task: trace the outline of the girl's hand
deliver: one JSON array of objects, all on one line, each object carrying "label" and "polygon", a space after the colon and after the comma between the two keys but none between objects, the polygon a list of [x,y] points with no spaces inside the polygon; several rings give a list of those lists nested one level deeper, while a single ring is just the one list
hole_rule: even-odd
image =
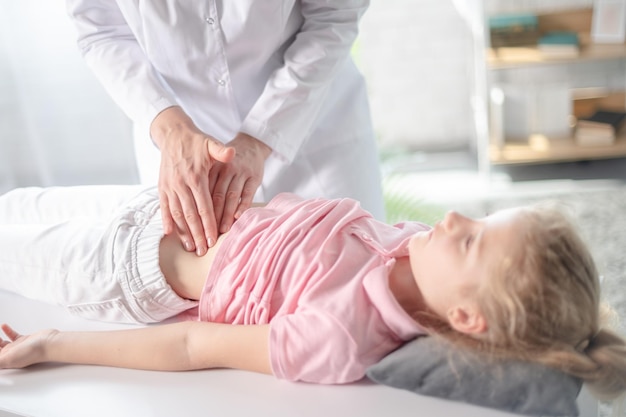
[{"label": "girl's hand", "polygon": [[43,330],[30,335],[21,335],[8,325],[4,324],[0,327],[9,340],[0,339],[0,369],[13,368],[23,368],[38,363],[46,361],[46,346],[51,337],[59,332],[55,330]]}]

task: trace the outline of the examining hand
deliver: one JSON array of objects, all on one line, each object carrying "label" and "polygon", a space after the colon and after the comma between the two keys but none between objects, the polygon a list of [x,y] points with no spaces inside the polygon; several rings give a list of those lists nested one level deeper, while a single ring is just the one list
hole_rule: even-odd
[{"label": "examining hand", "polygon": [[8,338],[8,340],[0,339],[0,369],[13,368],[23,368],[46,360],[46,344],[53,335],[59,332],[55,330],[46,330],[40,331],[31,335],[20,335],[14,329],[4,323],[1,328]]},{"label": "examining hand", "polygon": [[209,173],[216,162],[226,163],[233,159],[236,150],[226,146],[214,138],[200,131],[180,107],[170,107],[158,114],[151,125],[151,135],[161,152],[161,161],[158,185],[163,222],[164,233],[169,234],[176,231],[186,251],[195,251],[200,257],[216,242],[218,234],[217,225],[209,184]]},{"label": "examining hand", "polygon": [[228,231],[236,219],[247,209],[251,206],[255,194],[262,181],[265,161],[272,151],[269,147],[262,142],[244,133],[240,133],[227,145],[236,149],[235,156],[228,164],[216,162],[212,168],[209,175],[210,186],[216,220],[219,226],[220,234]]}]

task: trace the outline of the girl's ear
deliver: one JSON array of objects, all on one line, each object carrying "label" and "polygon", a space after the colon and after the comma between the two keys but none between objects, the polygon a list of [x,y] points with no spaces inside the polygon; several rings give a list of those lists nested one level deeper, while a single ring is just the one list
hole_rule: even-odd
[{"label": "girl's ear", "polygon": [[484,333],[487,329],[487,324],[485,319],[477,307],[472,305],[464,305],[452,307],[448,310],[447,315],[448,321],[452,328],[462,333],[471,334],[475,334]]}]

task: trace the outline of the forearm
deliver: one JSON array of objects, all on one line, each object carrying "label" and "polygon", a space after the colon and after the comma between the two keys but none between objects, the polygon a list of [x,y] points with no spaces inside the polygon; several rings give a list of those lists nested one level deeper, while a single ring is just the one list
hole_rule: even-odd
[{"label": "forearm", "polygon": [[302,2],[302,12],[304,22],[297,36],[285,52],[283,58],[283,66],[275,71],[267,82],[264,91],[245,117],[240,130],[254,137],[260,138],[277,153],[288,161],[292,161],[302,144],[308,136],[321,111],[331,85],[341,70],[351,71],[347,62],[354,41],[358,33],[358,24],[369,3],[367,0],[349,1],[308,0]]},{"label": "forearm", "polygon": [[233,368],[265,373],[271,373],[269,357],[269,325],[236,325],[189,321],[127,330],[100,332],[59,332],[51,336],[45,348],[45,361],[110,366],[137,369],[169,371],[179,371],[222,367]]},{"label": "forearm", "polygon": [[186,348],[187,334],[192,322],[183,322],[167,325],[161,325],[135,329],[100,332],[59,332],[52,336],[45,349],[45,360],[49,362],[60,362],[64,363],[98,365],[149,370],[187,370],[192,369]]},{"label": "forearm", "polygon": [[67,0],[67,13],[76,27],[78,47],[87,64],[112,98],[134,122],[139,123],[147,133],[149,124],[159,112],[166,108],[176,104],[176,100],[167,90],[142,49],[116,3],[106,0]]}]

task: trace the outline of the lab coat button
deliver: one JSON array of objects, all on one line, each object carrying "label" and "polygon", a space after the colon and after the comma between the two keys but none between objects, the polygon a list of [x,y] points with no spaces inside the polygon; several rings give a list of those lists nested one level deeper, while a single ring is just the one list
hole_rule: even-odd
[{"label": "lab coat button", "polygon": [[221,86],[225,86],[226,82],[224,81],[226,80],[220,79],[219,78],[218,83]]},{"label": "lab coat button", "polygon": [[214,23],[214,19],[211,17],[206,17],[205,20],[208,24],[212,25]]}]

